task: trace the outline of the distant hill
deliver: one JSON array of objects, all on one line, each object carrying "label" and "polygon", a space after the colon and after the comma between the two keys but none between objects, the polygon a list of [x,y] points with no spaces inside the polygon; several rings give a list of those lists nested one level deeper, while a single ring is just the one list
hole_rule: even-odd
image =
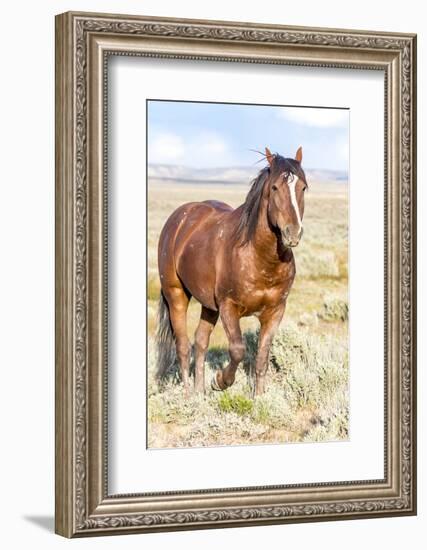
[{"label": "distant hill", "polygon": [[[259,166],[249,167],[223,167],[203,169],[197,169],[179,165],[153,164],[149,164],[148,169],[148,176],[158,181],[173,182],[203,182],[227,184],[247,183],[256,176],[260,168]],[[318,182],[338,182],[347,183],[348,175],[346,171],[307,169],[305,171],[308,180],[314,180]]]}]

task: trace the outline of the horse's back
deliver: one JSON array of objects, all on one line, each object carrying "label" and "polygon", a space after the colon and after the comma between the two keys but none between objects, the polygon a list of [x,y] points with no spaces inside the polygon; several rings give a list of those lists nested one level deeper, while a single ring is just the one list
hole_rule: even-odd
[{"label": "horse's back", "polygon": [[159,246],[167,239],[168,234],[174,235],[174,240],[186,239],[189,233],[191,233],[202,227],[215,223],[220,216],[233,210],[230,206],[223,202],[214,200],[186,203],[177,208],[169,217],[163,227],[160,237]]},{"label": "horse's back", "polygon": [[221,201],[215,200],[206,200],[199,204],[207,205],[213,208],[215,210],[213,211],[222,212],[228,212],[233,210],[233,208],[229,205]]}]

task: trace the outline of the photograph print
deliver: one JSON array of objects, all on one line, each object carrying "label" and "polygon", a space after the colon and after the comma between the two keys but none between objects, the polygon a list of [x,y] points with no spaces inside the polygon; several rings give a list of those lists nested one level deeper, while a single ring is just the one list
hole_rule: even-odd
[{"label": "photograph print", "polygon": [[335,108],[158,100],[147,100],[147,447],[151,449],[341,441],[349,440],[349,329],[348,284],[349,109]]}]

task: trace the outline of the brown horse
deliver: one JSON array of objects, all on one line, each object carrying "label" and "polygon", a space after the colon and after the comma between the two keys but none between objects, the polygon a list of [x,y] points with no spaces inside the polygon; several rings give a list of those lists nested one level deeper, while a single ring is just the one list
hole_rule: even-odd
[{"label": "brown horse", "polygon": [[184,204],[174,211],[165,223],[160,236],[158,248],[158,262],[161,285],[157,338],[158,356],[158,378],[163,377],[174,362],[177,356],[185,392],[189,392],[189,375],[191,348],[187,333],[186,316],[190,298],[194,297],[202,305],[200,322],[195,334],[195,392],[204,392],[204,361],[212,331],[220,315],[229,343],[229,363],[226,368],[215,372],[212,382],[213,389],[224,390],[233,384],[237,367],[244,357],[245,350],[239,321],[241,317],[256,315],[261,323],[255,370],[255,395],[261,395],[264,391],[270,344],[284,313],[288,295],[295,276],[295,264],[292,248],[298,244],[302,234],[302,221],[304,210],[304,191],[307,187],[305,175],[301,167],[302,149],[298,149],[294,160],[271,153],[267,147],[265,155],[268,163],[253,182],[244,204],[235,209],[221,202],[213,200]]}]

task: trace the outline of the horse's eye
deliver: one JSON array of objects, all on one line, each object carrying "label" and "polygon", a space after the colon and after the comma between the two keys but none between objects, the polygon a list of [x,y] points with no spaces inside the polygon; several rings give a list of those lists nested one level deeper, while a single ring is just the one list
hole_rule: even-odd
[{"label": "horse's eye", "polygon": [[278,189],[276,185],[272,185],[272,189],[273,191],[277,191],[277,189]]}]

